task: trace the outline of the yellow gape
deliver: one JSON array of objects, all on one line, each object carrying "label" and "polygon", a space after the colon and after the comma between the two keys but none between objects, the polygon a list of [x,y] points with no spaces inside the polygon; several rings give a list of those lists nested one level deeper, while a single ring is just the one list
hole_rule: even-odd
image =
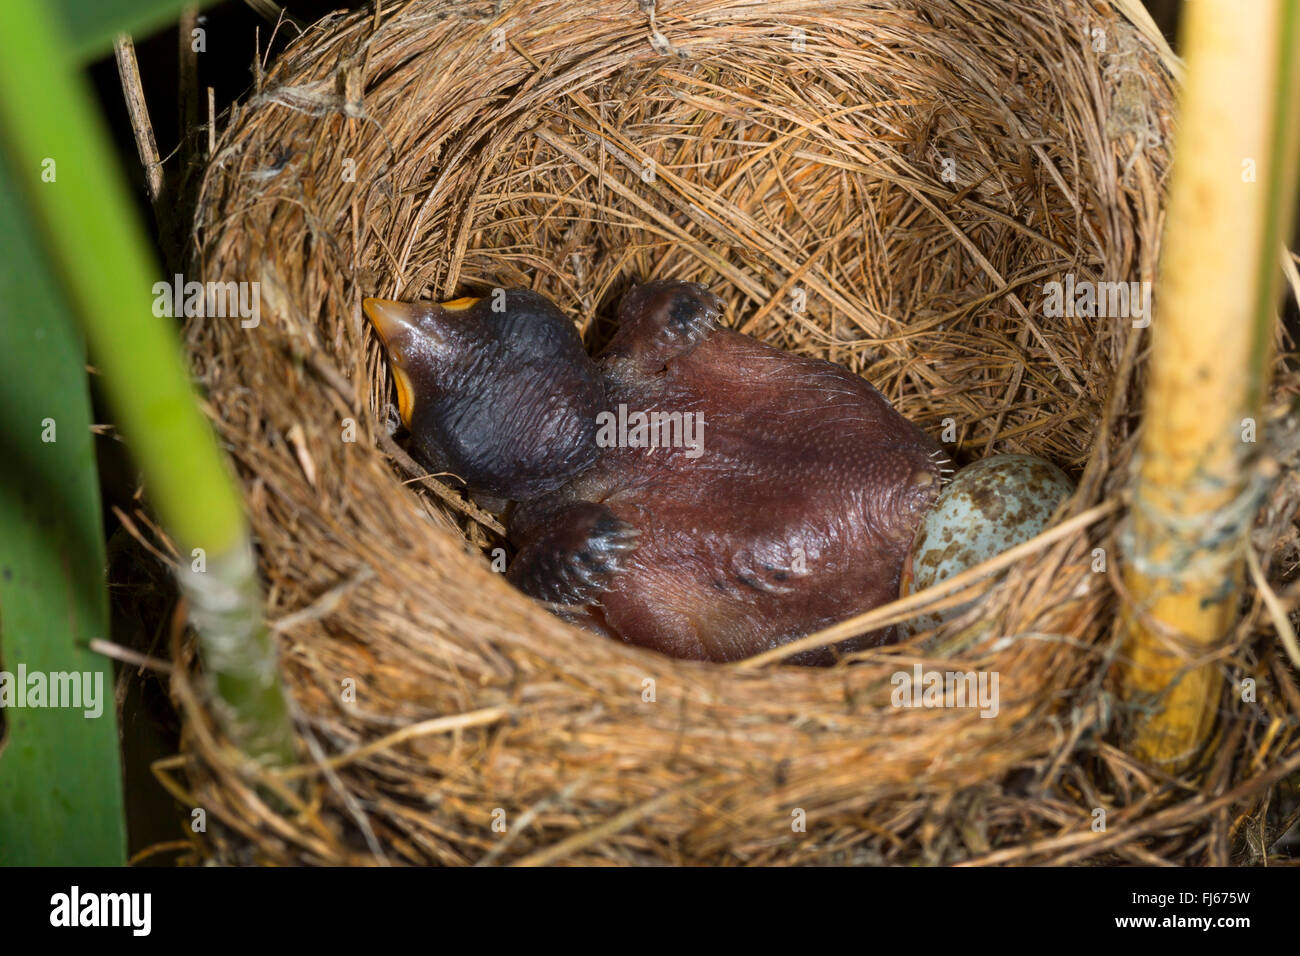
[{"label": "yellow gape", "polygon": [[395,382],[397,392],[398,410],[402,423],[409,428],[411,424],[411,418],[413,410],[413,392],[410,380],[405,372],[390,361],[389,365]]}]

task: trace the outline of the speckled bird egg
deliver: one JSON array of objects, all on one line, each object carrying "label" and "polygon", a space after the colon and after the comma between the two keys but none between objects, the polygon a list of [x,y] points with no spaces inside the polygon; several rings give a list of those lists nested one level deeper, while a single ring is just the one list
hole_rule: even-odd
[{"label": "speckled bird egg", "polygon": [[[1042,459],[1024,455],[995,455],[964,467],[947,484],[919,526],[904,562],[899,597],[904,597],[952,577],[1036,536],[1046,528],[1056,507],[1074,493],[1073,483],[1058,467]],[[969,604],[936,613],[924,614],[898,625],[904,639],[931,629],[967,610]]]}]

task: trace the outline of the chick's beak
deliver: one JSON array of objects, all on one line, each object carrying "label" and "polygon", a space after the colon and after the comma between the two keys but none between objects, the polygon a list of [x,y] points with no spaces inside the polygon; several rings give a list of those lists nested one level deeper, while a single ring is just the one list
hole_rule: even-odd
[{"label": "chick's beak", "polygon": [[414,402],[414,392],[409,375],[392,357],[399,352],[402,341],[414,331],[414,310],[411,304],[375,298],[365,298],[362,303],[363,309],[388,351],[389,363],[397,391],[399,414],[404,425],[410,427]]},{"label": "chick's beak", "polygon": [[386,346],[391,346],[414,329],[414,308],[411,304],[376,298],[365,298],[362,303],[364,311]]},{"label": "chick's beak", "polygon": [[426,304],[422,306],[371,297],[363,300],[363,309],[386,345],[391,348],[399,345],[404,335],[416,333],[416,319],[418,311],[433,312],[435,317],[438,312],[458,312],[468,310],[480,301],[479,297],[464,297],[432,305]]}]

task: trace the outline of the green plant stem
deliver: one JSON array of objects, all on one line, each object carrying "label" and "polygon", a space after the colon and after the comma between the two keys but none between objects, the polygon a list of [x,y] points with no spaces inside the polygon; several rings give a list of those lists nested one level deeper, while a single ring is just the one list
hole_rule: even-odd
[{"label": "green plant stem", "polygon": [[[205,616],[200,636],[209,673],[224,699],[225,730],[250,756],[279,763],[293,760],[291,724],[275,666],[275,642],[260,619],[261,606],[242,505],[222,455],[199,409],[168,317],[155,315],[153,285],[160,280],[146,238],[125,192],[110,143],[67,49],[41,0],[5,0],[0,5],[0,124],[17,182],[42,230],[40,240],[59,272],[67,297],[73,302],[115,418],[145,476],[151,504],[189,562],[193,549],[202,549],[213,574],[182,574],[181,583],[197,613],[213,607],[216,600],[236,600],[247,605]],[[236,633],[214,633],[237,617],[242,621]]]}]

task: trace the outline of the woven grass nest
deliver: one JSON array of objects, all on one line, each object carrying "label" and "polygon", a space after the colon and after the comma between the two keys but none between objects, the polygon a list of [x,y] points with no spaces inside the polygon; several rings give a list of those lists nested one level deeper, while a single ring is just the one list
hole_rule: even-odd
[{"label": "woven grass nest", "polygon": [[[1221,664],[1225,691],[1215,752],[1180,783],[1138,763],[1122,747],[1125,713],[1107,674],[1118,653],[1119,534],[1142,395],[1145,334],[1125,320],[1043,316],[1043,283],[1064,278],[1147,281],[1155,277],[1174,82],[1149,36],[1101,0],[834,0],[818,4],[708,0],[650,3],[565,0],[512,5],[413,0],[318,23],[294,41],[225,123],[203,184],[195,236],[203,279],[261,282],[262,324],[192,319],[186,341],[212,419],[238,466],[306,760],[302,803],[268,801],[215,730],[192,643],[178,629],[172,687],[186,723],[180,793],[212,818],[203,851],[221,861],[287,864],[1258,862],[1271,794],[1295,760],[1297,695],[1254,590]],[[450,298],[498,286],[531,286],[577,317],[589,344],[605,340],[621,293],[651,276],[703,281],[728,302],[728,324],[773,345],[839,362],[877,385],[903,414],[937,437],[950,418],[959,462],[1005,451],[1052,459],[1080,482],[1061,520],[1074,523],[983,589],[980,606],[928,640],[867,651],[832,668],[682,662],[576,630],[511,588],[489,565],[500,527],[464,499],[453,478],[424,476],[388,430],[393,389],[361,298]],[[892,708],[890,675],[919,661],[930,669],[999,672],[1001,710]],[[1256,524],[1265,570],[1280,588],[1295,560],[1294,507],[1276,490]],[[1283,691],[1248,705],[1226,691],[1243,675]],[[1297,380],[1279,358],[1275,395],[1295,392]]]}]

